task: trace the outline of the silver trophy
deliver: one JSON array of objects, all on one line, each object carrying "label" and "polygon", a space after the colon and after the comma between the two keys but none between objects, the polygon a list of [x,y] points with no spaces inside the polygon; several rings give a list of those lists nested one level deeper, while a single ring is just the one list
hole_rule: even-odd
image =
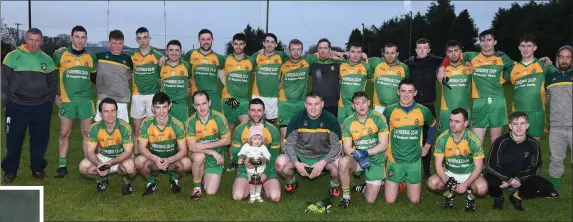
[{"label": "silver trophy", "polygon": [[250,157],[249,160],[250,164],[254,165],[255,169],[255,173],[251,176],[250,181],[249,183],[255,185],[261,185],[262,183],[260,175],[258,173],[257,167],[259,167],[263,165],[262,155],[258,157]]}]

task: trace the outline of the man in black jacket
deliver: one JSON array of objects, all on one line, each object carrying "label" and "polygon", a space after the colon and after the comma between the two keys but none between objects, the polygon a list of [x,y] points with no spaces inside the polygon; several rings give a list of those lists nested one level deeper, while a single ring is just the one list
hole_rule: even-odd
[{"label": "man in black jacket", "polygon": [[[442,62],[443,58],[433,55],[429,55],[430,51],[430,41],[424,38],[421,38],[416,41],[416,57],[413,56],[404,62],[408,67],[410,71],[410,79],[414,84],[418,92],[414,99],[418,103],[426,107],[430,110],[434,117],[436,116],[434,103],[436,99],[436,72]],[[431,175],[430,169],[431,169],[431,155],[426,155],[423,159],[424,179],[428,179]],[[423,129],[423,141],[426,141],[428,128],[426,125]]]},{"label": "man in black jacket", "polygon": [[497,138],[491,147],[487,157],[486,172],[484,176],[488,184],[489,193],[494,199],[494,204],[493,208],[501,210],[503,207],[503,188],[509,188],[510,194],[508,198],[516,210],[524,211],[521,203],[523,199],[538,197],[557,197],[558,195],[553,186],[548,180],[538,175],[541,167],[541,152],[539,142],[532,137],[525,134],[529,126],[528,115],[522,112],[513,112],[509,118],[509,127],[511,131]]},{"label": "man in black jacket", "polygon": [[319,40],[317,44],[318,56],[318,60],[314,63],[310,65],[310,73],[312,80],[312,91],[318,92],[322,96],[324,103],[324,109],[337,117],[338,109],[338,102],[340,95],[340,86],[339,67],[342,60],[338,60],[330,59],[329,53],[332,53],[331,48],[331,43],[328,39],[324,38]]}]

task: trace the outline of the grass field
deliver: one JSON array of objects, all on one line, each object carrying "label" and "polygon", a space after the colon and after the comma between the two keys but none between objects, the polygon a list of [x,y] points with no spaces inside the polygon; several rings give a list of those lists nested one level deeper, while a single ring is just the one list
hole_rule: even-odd
[{"label": "grass field", "polygon": [[[111,176],[108,191],[103,194],[96,194],[94,181],[79,176],[78,165],[82,158],[81,143],[81,135],[79,131],[79,122],[75,122],[71,137],[68,164],[69,175],[64,179],[54,178],[58,157],[57,152],[58,146],[59,123],[54,106],[49,146],[46,157],[49,162],[46,172],[51,177],[46,181],[38,181],[32,177],[29,168],[29,153],[28,138],[24,143],[24,149],[18,177],[11,185],[34,186],[44,186],[45,198],[44,206],[45,212],[45,220],[64,220],[68,221],[89,220],[179,220],[209,220],[224,221],[265,220],[296,221],[325,220],[331,221],[366,220],[428,220],[432,221],[485,220],[505,220],[518,221],[527,220],[550,221],[572,221],[572,174],[569,154],[565,162],[566,168],[561,187],[560,197],[556,199],[538,199],[524,201],[525,212],[519,212],[513,209],[507,199],[503,211],[492,211],[492,198],[486,197],[477,199],[477,212],[472,214],[464,212],[464,197],[458,197],[454,209],[450,210],[441,209],[443,198],[439,195],[430,193],[424,183],[421,203],[414,205],[409,203],[405,194],[399,195],[396,203],[391,205],[384,202],[382,192],[375,204],[367,204],[362,196],[353,193],[351,208],[343,210],[337,208],[339,199],[335,199],[331,213],[327,215],[315,215],[303,212],[307,201],[315,202],[327,197],[328,177],[324,176],[313,181],[304,179],[299,181],[300,187],[295,195],[283,195],[280,203],[267,202],[260,204],[250,204],[245,201],[233,201],[231,197],[231,188],[236,173],[224,173],[218,195],[204,197],[199,201],[193,201],[188,196],[192,181],[188,176],[181,181],[183,193],[175,195],[170,192],[168,176],[158,177],[158,191],[151,196],[141,197],[145,184],[142,178],[138,177],[134,184],[134,193],[130,196],[121,195],[122,180],[117,176]],[[543,166],[540,173],[548,177],[549,153],[546,135],[542,141],[543,157]],[[512,89],[506,86],[507,102],[512,101]],[[6,153],[5,142],[5,135],[2,135],[2,153]],[[489,138],[486,137],[484,146],[486,153],[489,149]],[[364,179],[360,179],[357,183],[361,183]]]}]

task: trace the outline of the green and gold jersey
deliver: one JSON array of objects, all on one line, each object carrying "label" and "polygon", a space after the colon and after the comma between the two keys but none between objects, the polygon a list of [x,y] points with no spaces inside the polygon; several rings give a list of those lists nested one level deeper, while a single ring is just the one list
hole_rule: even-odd
[{"label": "green and gold jersey", "polygon": [[509,79],[514,87],[514,93],[512,110],[516,111],[530,111],[543,112],[545,109],[545,74],[557,71],[557,69],[553,66],[546,66],[541,62],[536,59],[531,64],[526,65],[521,62],[516,63],[511,71],[511,72],[506,73],[506,79]]},{"label": "green and gold jersey", "polygon": [[430,127],[434,126],[436,122],[431,112],[424,106],[417,103],[412,104],[412,107],[408,113],[398,102],[389,106],[384,111],[384,115],[388,121],[390,130],[390,134],[389,143],[387,151],[387,156],[388,160],[397,163],[413,163],[421,158],[423,138],[422,137],[423,126],[426,125]]},{"label": "green and gold jersey", "polygon": [[96,54],[86,51],[80,55],[76,55],[71,52],[71,46],[62,51],[54,53],[53,58],[56,69],[59,69],[59,83],[61,102],[75,102],[92,101],[92,91],[90,79],[90,74],[96,72],[97,60]]},{"label": "green and gold jersey", "polygon": [[387,106],[398,102],[399,98],[397,94],[398,84],[404,79],[409,79],[409,69],[407,65],[398,61],[394,64],[388,64],[384,58],[373,57],[368,59],[367,61],[373,69],[374,86],[373,101],[374,106]]},{"label": "green and gold jersey", "polygon": [[250,57],[251,61],[255,66],[254,71],[253,69],[255,80],[253,85],[252,96],[271,97],[278,97],[279,80],[280,80],[281,65],[289,59],[285,53],[281,51],[275,51],[273,55],[267,56],[258,52],[255,53]]},{"label": "green and gold jersey", "polygon": [[183,124],[172,116],[169,116],[165,127],[162,129],[159,128],[155,119],[155,117],[148,117],[142,122],[141,127],[140,135],[138,139],[140,141],[147,141],[149,142],[148,146],[151,153],[161,158],[165,158],[170,157],[174,155],[178,152],[178,142],[185,142],[185,132]]},{"label": "green and gold jersey", "polygon": [[310,67],[317,59],[316,55],[311,54],[294,63],[290,60],[283,63],[280,70],[281,73],[280,78],[280,82],[282,83],[282,87],[279,88],[279,101],[303,101],[306,95],[307,89],[307,81],[310,74]]},{"label": "green and gold jersey", "polygon": [[474,159],[484,159],[484,152],[479,139],[473,132],[468,129],[465,129],[463,137],[459,142],[455,142],[453,135],[450,130],[446,130],[437,138],[435,147],[434,156],[440,156],[444,157],[444,161],[445,169],[455,174],[470,174],[474,169]]},{"label": "green and gold jersey", "polygon": [[113,131],[109,132],[104,122],[103,121],[99,121],[92,124],[89,130],[88,137],[88,145],[97,145],[99,148],[99,153],[106,157],[114,158],[120,155],[124,152],[126,147],[133,147],[132,134],[132,130],[129,124],[123,120],[117,118],[115,127]]},{"label": "green and gold jersey", "polygon": [[454,66],[448,65],[445,69],[445,76],[449,78],[447,83],[451,88],[444,85],[440,88],[442,88],[441,106],[440,110],[452,110],[458,108],[463,108],[470,111],[470,90],[472,79],[471,72],[471,68],[467,66],[463,65]]},{"label": "green and gold jersey", "polygon": [[486,56],[481,53],[475,52],[463,52],[463,61],[469,61],[473,69],[472,78],[472,98],[486,98],[490,97],[499,98],[504,98],[504,91],[501,85],[507,81],[504,77],[504,72],[510,72],[515,62],[505,55],[501,56]]},{"label": "green and gold jersey", "polygon": [[[356,112],[344,120],[342,128],[342,140],[352,140],[354,150],[368,150],[379,144],[379,136],[389,134],[386,118],[381,114],[370,110],[364,123],[360,121]],[[384,165],[386,161],[385,153],[380,153],[368,157],[369,161],[374,164],[380,165]]]},{"label": "green and gold jersey", "polygon": [[175,67],[166,62],[166,64],[161,67],[160,75],[161,81],[161,91],[166,93],[169,97],[172,102],[187,104],[187,100],[188,92],[187,92],[189,77],[190,79],[191,68],[189,63],[182,61],[180,61]]},{"label": "green and gold jersey", "polygon": [[159,61],[164,55],[155,48],[151,48],[150,52],[145,55],[141,53],[140,49],[138,49],[130,55],[133,65],[132,90],[133,95],[153,95],[160,91],[159,84],[159,74],[160,72]]},{"label": "green and gold jersey", "polygon": [[[263,121],[264,126],[263,131],[263,143],[268,149],[271,155],[270,162],[273,166],[273,164],[280,153],[280,134],[278,129],[273,125],[265,121]],[[251,122],[249,120],[247,123],[243,123],[236,127],[232,134],[232,144],[231,142],[232,150],[232,160],[236,163],[238,159],[238,154],[243,144],[244,144],[248,141],[250,133]],[[272,170],[271,167],[265,168],[265,172]]]},{"label": "green and gold jersey", "polygon": [[[206,123],[203,123],[197,113],[194,113],[186,122],[186,139],[194,139],[198,143],[208,143],[217,141],[220,139],[230,137],[230,131],[228,127],[227,121],[223,114],[217,111],[211,110],[209,117]],[[224,154],[226,146],[222,147],[216,148],[214,150],[220,154]]]},{"label": "green and gold jersey", "polygon": [[238,60],[234,57],[234,53],[226,57],[225,63],[225,68],[226,82],[222,90],[222,98],[225,99],[230,98],[234,98],[248,100],[252,97],[249,94],[249,84],[251,80],[252,75],[252,71],[254,66],[249,57],[245,55],[245,56],[242,60]]},{"label": "green and gold jersey", "polygon": [[340,93],[340,98],[338,104],[339,107],[351,107],[353,94],[358,91],[364,91],[365,89],[367,79],[372,79],[372,73],[371,66],[367,63],[362,61],[352,66],[348,61],[346,61],[340,64],[340,68],[339,75],[341,80]]},{"label": "green and gold jersey", "polygon": [[224,69],[225,56],[212,52],[206,55],[201,53],[200,49],[195,49],[187,52],[183,59],[184,61],[189,63],[192,67],[192,91],[195,92],[199,90],[205,90],[209,95],[216,94],[220,94],[221,90],[219,86],[218,69]]}]

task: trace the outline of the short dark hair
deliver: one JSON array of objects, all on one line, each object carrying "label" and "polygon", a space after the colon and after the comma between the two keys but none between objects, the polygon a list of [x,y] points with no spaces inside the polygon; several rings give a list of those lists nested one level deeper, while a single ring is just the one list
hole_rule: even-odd
[{"label": "short dark hair", "polygon": [[71,31],[71,33],[72,37],[74,33],[77,32],[84,32],[87,36],[87,32],[86,29],[82,26],[78,26],[80,25],[73,27]]},{"label": "short dark hair", "polygon": [[521,37],[519,43],[521,44],[523,42],[530,42],[534,44],[535,45],[537,45],[536,41],[536,37],[534,35],[530,34],[525,34],[525,35]]},{"label": "short dark hair", "polygon": [[118,107],[117,103],[113,98],[107,97],[100,101],[100,102],[98,106],[98,109],[101,114],[102,110],[103,104],[112,104],[116,107],[115,108],[117,112]]},{"label": "short dark hair", "polygon": [[206,97],[207,101],[210,101],[210,98],[208,94],[205,90],[199,90],[195,92],[194,92],[192,96],[194,100],[196,96],[200,95],[204,95]]},{"label": "short dark hair", "polygon": [[520,118],[523,118],[527,121],[525,122],[529,122],[528,117],[528,115],[524,112],[517,111],[512,113],[511,113],[509,117],[509,122],[511,125],[511,122]]},{"label": "short dark hair", "polygon": [[357,47],[362,49],[362,44],[357,42],[353,42],[349,44],[349,49],[353,47]]},{"label": "short dark hair", "polygon": [[171,45],[175,45],[180,47],[181,50],[182,48],[182,46],[179,40],[170,40],[167,45],[166,49],[167,51],[167,48]]},{"label": "short dark hair", "polygon": [[136,30],[136,35],[142,33],[149,33],[148,29],[144,27],[141,27]]},{"label": "short dark hair", "polygon": [[263,42],[265,41],[267,37],[270,37],[274,39],[274,41],[278,43],[278,40],[276,35],[272,33],[265,33],[263,37]]},{"label": "short dark hair", "polygon": [[303,43],[299,40],[297,39],[292,39],[289,43],[288,47],[290,50],[291,45],[302,45],[300,46],[304,47]]},{"label": "short dark hair", "polygon": [[385,48],[390,48],[394,47],[396,48],[396,52],[399,52],[399,48],[397,44],[393,43],[388,43],[384,46],[384,50],[385,52]]},{"label": "short dark hair", "polygon": [[468,112],[463,108],[457,108],[451,111],[451,115],[453,115],[462,114],[464,121],[467,121],[468,119]]},{"label": "short dark hair", "polygon": [[400,89],[402,85],[409,85],[413,86],[415,90],[417,90],[415,85],[414,82],[408,79],[403,79],[403,81],[402,79],[398,85],[398,90]]},{"label": "short dark hair", "polygon": [[163,92],[159,92],[155,94],[152,99],[152,105],[167,103],[171,103],[169,96],[165,93]]},{"label": "short dark hair", "polygon": [[252,99],[249,103],[249,108],[250,110],[250,106],[253,105],[262,105],[264,111],[265,109],[265,105],[263,101],[259,98],[256,98]]},{"label": "short dark hair", "polygon": [[482,31],[479,35],[479,40],[481,40],[481,39],[486,37],[484,36],[491,35],[494,40],[495,40],[495,36],[492,29],[490,29]]},{"label": "short dark hair", "polygon": [[331,43],[327,38],[324,38],[320,39],[317,43],[317,48],[319,44],[323,42],[329,43],[328,44],[328,48],[331,48]]},{"label": "short dark hair", "polygon": [[368,100],[370,100],[366,92],[362,91],[358,91],[354,93],[352,97],[352,101],[356,100],[355,99],[363,97],[367,99]]},{"label": "short dark hair", "polygon": [[306,99],[307,98],[318,98],[322,100],[323,99],[321,95],[316,91],[312,91],[308,93],[307,93],[305,97],[305,101]]},{"label": "short dark hair", "polygon": [[39,36],[43,37],[43,35],[40,29],[36,28],[32,28],[26,31],[26,37],[30,34],[41,35]]},{"label": "short dark hair", "polygon": [[211,35],[211,38],[213,38],[213,36],[212,32],[208,29],[201,29],[198,34],[198,38],[201,36],[199,35],[205,34],[207,33]]},{"label": "short dark hair", "polygon": [[416,41],[416,45],[421,44],[428,44],[431,48],[431,45],[430,40],[429,40],[425,38],[421,38]]},{"label": "short dark hair", "polygon": [[238,33],[234,35],[232,39],[232,41],[236,41],[235,40],[246,42],[246,35],[243,33]]},{"label": "short dark hair", "polygon": [[112,30],[109,34],[109,38],[110,42],[112,40],[124,40],[124,36],[122,32],[121,31],[116,29],[117,30]]},{"label": "short dark hair", "polygon": [[452,47],[456,47],[456,46],[460,48],[461,50],[462,48],[461,43],[455,40],[450,40],[446,42],[445,49],[447,52],[448,48]]}]

